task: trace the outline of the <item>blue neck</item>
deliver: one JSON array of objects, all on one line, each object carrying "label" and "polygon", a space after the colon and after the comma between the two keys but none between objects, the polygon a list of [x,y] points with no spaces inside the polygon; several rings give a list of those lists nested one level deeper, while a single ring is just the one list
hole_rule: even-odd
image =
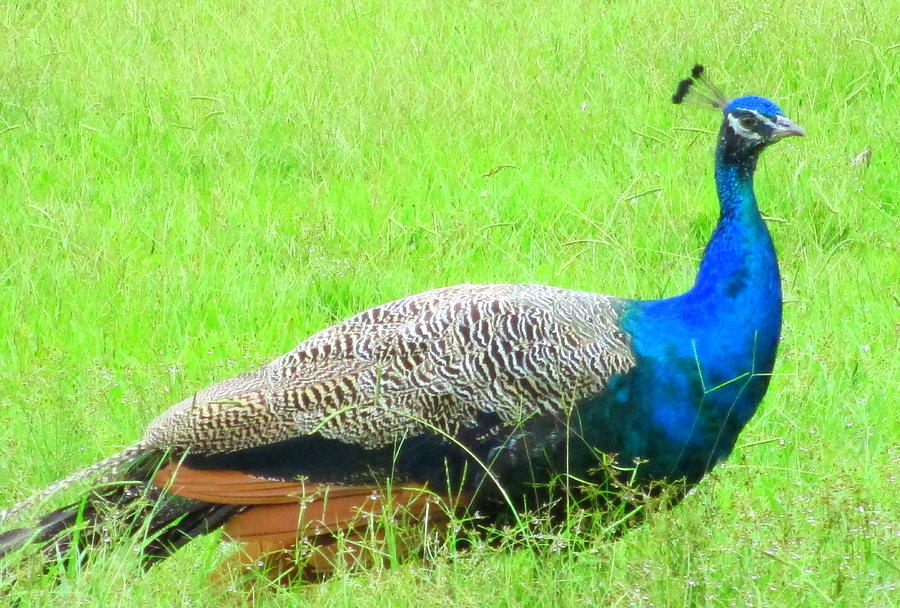
[{"label": "blue neck", "polygon": [[[633,371],[611,383],[608,392],[586,403],[582,414],[591,421],[587,431],[601,450],[618,453],[625,464],[634,458],[646,459],[645,474],[649,477],[686,478],[694,482],[731,451],[739,432],[754,413],[767,388],[780,334],[781,320],[781,290],[777,262],[771,238],[759,212],[752,187],[757,156],[737,158],[727,153],[722,139],[716,156],[715,175],[720,203],[720,220],[704,253],[694,286],[682,295],[661,300],[633,301],[625,306],[620,325],[630,334],[637,364]],[[622,416],[630,420],[622,425]]]},{"label": "blue neck", "polygon": [[[722,354],[732,350],[743,359],[751,355],[751,350],[741,351],[751,341],[757,343],[754,371],[761,371],[759,363],[764,363],[765,372],[770,371],[781,327],[781,287],[777,261],[771,237],[758,209],[753,188],[753,177],[757,159],[756,155],[729,162],[720,147],[716,154],[715,175],[720,205],[719,221],[702,257],[694,286],[682,295],[666,299],[634,302],[636,329],[639,335],[648,332],[642,325],[653,328],[653,339],[665,342],[694,341],[697,349],[708,348],[708,361],[701,357],[699,362],[714,367],[721,367]],[[743,362],[734,361],[733,373],[740,374]],[[771,357],[759,358],[771,350]]]},{"label": "blue neck", "polygon": [[758,209],[753,186],[753,177],[757,160],[756,156],[742,159],[735,162],[727,162],[721,145],[716,154],[715,177],[720,206],[719,221],[703,255],[694,286],[686,295],[696,300],[702,300],[710,296],[731,298],[737,296],[747,288],[746,281],[755,278],[766,282],[767,276],[773,269],[777,276],[777,263],[770,236]]}]

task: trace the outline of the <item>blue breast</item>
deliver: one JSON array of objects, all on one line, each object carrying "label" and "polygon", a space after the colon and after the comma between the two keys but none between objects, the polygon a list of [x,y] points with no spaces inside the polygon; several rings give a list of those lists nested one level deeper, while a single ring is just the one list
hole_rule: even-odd
[{"label": "blue breast", "polygon": [[718,156],[715,172],[721,204],[720,221],[702,259],[695,286],[680,296],[660,300],[628,302],[622,312],[621,327],[630,335],[637,365],[630,373],[614,378],[605,393],[583,403],[580,411],[587,442],[601,451],[618,454],[619,464],[629,465],[639,458],[638,477],[646,480],[663,478],[696,481],[732,450],[739,432],[753,415],[768,386],[780,334],[781,320],[781,287],[776,257],[771,238],[758,210],[751,185],[755,161],[730,165]]}]

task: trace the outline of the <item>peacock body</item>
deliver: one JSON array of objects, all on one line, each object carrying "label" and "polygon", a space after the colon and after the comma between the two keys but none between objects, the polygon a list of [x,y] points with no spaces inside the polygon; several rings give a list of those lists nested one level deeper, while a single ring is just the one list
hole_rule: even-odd
[{"label": "peacock body", "polygon": [[[372,308],[310,337],[293,350],[257,370],[207,388],[177,404],[153,421],[138,444],[51,487],[50,491],[92,475],[116,473],[130,483],[94,492],[81,507],[60,509],[34,526],[0,534],[0,556],[34,538],[62,551],[73,541],[65,531],[79,517],[99,519],[102,504],[127,504],[148,493],[158,504],[140,513],[145,527],[156,534],[145,550],[149,558],[163,557],[198,534],[223,526],[230,537],[242,542],[248,559],[291,547],[300,539],[327,547],[339,532],[358,529],[360,512],[378,512],[378,492],[387,487],[415,518],[439,520],[449,515],[428,507],[435,497],[455,508],[496,514],[541,506],[548,483],[558,475],[598,480],[598,454],[610,454],[640,482],[679,481],[694,484],[730,451],[767,390],[781,329],[781,289],[775,250],[753,194],[753,176],[760,151],[783,137],[803,134],[771,100],[750,96],[727,101],[707,82],[708,94],[696,94],[724,111],[715,158],[715,177],[720,204],[720,220],[704,253],[694,286],[681,296],[649,301],[624,299],[539,285],[463,285],[432,290]],[[699,65],[674,98],[678,103],[703,77]],[[325,561],[312,559],[306,568],[328,570]]]}]

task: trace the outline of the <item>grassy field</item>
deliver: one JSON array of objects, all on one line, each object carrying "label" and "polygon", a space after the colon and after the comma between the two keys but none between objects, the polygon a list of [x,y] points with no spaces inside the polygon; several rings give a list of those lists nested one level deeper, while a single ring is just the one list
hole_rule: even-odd
[{"label": "grassy field", "polygon": [[[810,134],[765,153],[756,190],[780,254],[786,298],[783,345],[770,393],[730,459],[678,507],[616,541],[591,537],[578,548],[539,552],[484,548],[259,596],[257,605],[416,606],[890,606],[900,604],[900,419],[898,415],[900,323],[900,137],[897,130],[900,4],[889,2],[668,3],[563,1],[536,7],[507,2],[91,2],[6,1],[0,6],[0,507],[135,441],[151,417],[197,389],[268,361],[311,333],[364,308],[431,287],[466,282],[536,282],[632,297],[657,298],[687,289],[717,214],[711,167],[717,115],[697,108],[671,106],[670,93],[695,61],[703,61],[726,93],[769,95]],[[215,591],[207,581],[223,550],[209,537],[144,575],[127,549],[104,552],[88,568],[14,587],[9,598],[29,606],[217,606],[242,603],[240,593]]]}]

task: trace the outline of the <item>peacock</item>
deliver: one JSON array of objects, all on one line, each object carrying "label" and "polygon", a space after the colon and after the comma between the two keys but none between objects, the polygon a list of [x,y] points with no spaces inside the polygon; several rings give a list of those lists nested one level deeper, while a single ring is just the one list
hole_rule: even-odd
[{"label": "peacock", "polygon": [[720,207],[719,221],[704,251],[694,285],[684,294],[657,300],[636,300],[534,284],[468,284],[434,289],[371,308],[313,335],[273,362],[190,395],[153,420],[138,443],[57,483],[0,516],[4,520],[76,481],[94,480],[84,499],[42,517],[35,525],[0,533],[0,557],[35,541],[48,559],[99,543],[113,519],[124,534],[144,534],[142,549],[147,565],[155,563],[198,536],[220,528],[241,547],[240,559],[250,564],[288,553],[305,575],[327,573],[339,558],[340,538],[362,538],[372,521],[394,510],[410,521],[437,529],[461,513],[479,513],[481,524],[547,505],[552,487],[562,478],[604,484],[622,470],[637,484],[672,482],[689,489],[729,453],[768,389],[781,331],[782,297],[776,252],[754,195],[753,178],[760,152],[775,141],[805,134],[773,101],[755,95],[727,99],[698,66],[680,83],[672,101],[711,105],[722,111],[714,173]]}]

